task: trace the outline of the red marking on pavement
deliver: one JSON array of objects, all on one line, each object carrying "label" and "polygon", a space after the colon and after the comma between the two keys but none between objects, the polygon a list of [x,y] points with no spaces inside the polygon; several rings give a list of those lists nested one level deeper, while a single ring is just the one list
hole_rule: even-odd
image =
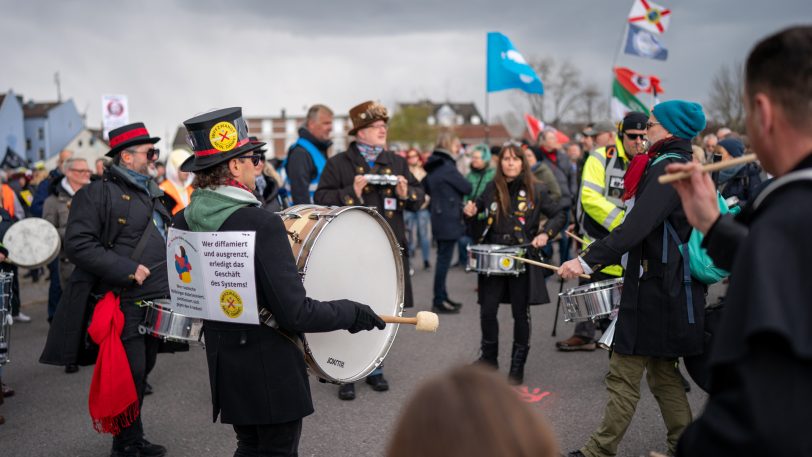
[{"label": "red marking on pavement", "polygon": [[518,386],[514,387],[514,391],[518,394],[521,400],[527,403],[537,403],[550,394],[550,392],[546,391],[542,391],[541,388],[535,388],[531,390],[526,386]]}]

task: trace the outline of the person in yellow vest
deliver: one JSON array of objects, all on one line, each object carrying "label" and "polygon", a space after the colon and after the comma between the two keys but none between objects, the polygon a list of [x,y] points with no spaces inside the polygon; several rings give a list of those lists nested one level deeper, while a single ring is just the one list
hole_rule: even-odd
[{"label": "person in yellow vest", "polygon": [[[588,243],[603,238],[623,222],[625,215],[625,207],[621,199],[624,191],[623,180],[628,163],[634,155],[645,152],[645,140],[647,115],[640,112],[630,112],[625,116],[618,129],[618,137],[614,138],[614,143],[597,149],[591,152],[584,165],[577,207],[577,217],[585,239]],[[556,342],[556,347],[562,351],[592,351],[596,349],[595,335],[596,331],[596,323],[590,320],[577,324],[573,335],[567,339]],[[591,275],[591,280],[582,280],[579,284],[584,284],[622,277],[624,268],[619,265],[611,265]],[[605,318],[598,322],[604,330],[610,319]]]},{"label": "person in yellow vest", "polygon": [[180,166],[185,160],[191,157],[191,153],[183,149],[175,149],[170,153],[166,163],[166,178],[159,186],[164,193],[164,199],[167,207],[171,212],[174,215],[186,207],[189,203],[193,190],[192,183],[194,176],[192,173],[181,171]]}]

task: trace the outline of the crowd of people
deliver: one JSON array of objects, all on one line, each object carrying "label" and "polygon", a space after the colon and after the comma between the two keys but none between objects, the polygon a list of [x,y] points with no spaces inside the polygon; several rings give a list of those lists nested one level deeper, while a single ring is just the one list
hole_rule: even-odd
[{"label": "crowd of people", "polygon": [[[449,296],[446,283],[450,267],[474,268],[480,320],[480,355],[473,368],[458,369],[425,385],[405,408],[387,455],[557,455],[557,445],[548,425],[518,400],[494,373],[498,368],[499,304],[511,305],[513,339],[507,381],[522,385],[530,351],[531,305],[550,303],[546,284],[553,272],[525,263],[506,264],[516,275],[490,275],[473,267],[468,251],[487,244],[528,259],[558,263],[561,280],[581,277],[580,285],[624,278],[606,379],[608,396],[601,425],[572,456],[614,456],[634,414],[644,373],[667,426],[666,444],[671,455],[805,455],[811,439],[798,428],[809,419],[811,368],[809,286],[800,279],[809,214],[800,210],[809,194],[812,142],[809,82],[812,27],[795,27],[766,38],[750,54],[746,68],[747,133],[723,128],[709,134],[702,105],[674,99],[656,104],[649,113],[629,112],[617,125],[604,120],[585,126],[565,145],[552,127],[533,138],[497,145],[465,144],[451,131],[441,131],[433,148],[389,148],[387,108],[373,101],[364,102],[349,110],[353,138],[346,151],[332,151],[333,110],[324,105],[312,105],[284,162],[266,156],[265,144],[250,136],[240,108],[218,110],[185,120],[190,149],[173,150],[164,161],[144,123],[135,123],[110,131],[110,151],[93,165],[63,150],[53,171],[40,166],[7,172],[0,194],[0,235],[25,217],[42,217],[56,228],[63,243],[59,255],[47,266],[49,335],[40,362],[62,366],[68,374],[97,361],[131,376],[131,389],[107,391],[104,376],[91,387],[91,413],[97,429],[113,433],[112,456],[163,456],[167,448],[147,441],[139,412],[152,387],[146,382],[160,352],[184,350],[137,331],[145,316],[144,302],[168,297],[166,242],[168,228],[200,232],[253,230],[257,233],[255,260],[258,307],[271,311],[279,328],[295,333],[339,330],[370,331],[386,325],[367,305],[348,300],[317,301],[306,296],[278,211],[297,204],[373,207],[386,220],[402,250],[405,309],[415,306],[410,277],[419,252],[423,268],[434,272],[431,311],[453,316],[467,304]],[[238,455],[296,455],[304,417],[313,412],[305,364],[298,349],[271,327],[206,321],[204,328],[214,418],[234,426]],[[706,303],[707,283],[696,279],[688,248],[696,233],[714,264],[731,272],[728,294],[720,303]],[[694,420],[677,363],[702,357],[710,397],[704,415]],[[555,343],[559,351],[595,351],[599,331],[607,331],[609,317],[578,323],[570,337]],[[21,310],[18,267],[3,261],[0,268],[15,274],[9,315],[17,324],[31,321]],[[102,319],[117,329],[119,338],[105,339],[99,349],[85,334]],[[739,158],[754,152],[759,160],[739,164],[708,175],[699,166]],[[381,364],[365,380],[376,392],[390,390]],[[718,329],[704,324],[707,311],[728,308]],[[279,370],[292,373],[284,383],[261,369],[268,359]],[[217,380],[232,377],[249,380],[240,391],[225,389]],[[658,177],[679,171],[691,174],[671,186],[658,183]],[[349,402],[357,397],[353,383],[340,385],[337,396]],[[15,392],[1,381],[0,402]],[[484,440],[460,446],[468,432]],[[36,268],[26,273],[36,282],[45,273]],[[443,431],[441,440],[420,440]],[[716,343],[709,356],[708,333]],[[9,253],[0,245],[0,260]],[[770,401],[760,393],[772,390]]]}]

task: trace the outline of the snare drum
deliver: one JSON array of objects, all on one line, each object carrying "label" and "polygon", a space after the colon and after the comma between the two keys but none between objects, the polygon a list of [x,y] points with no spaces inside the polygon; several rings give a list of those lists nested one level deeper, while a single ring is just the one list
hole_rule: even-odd
[{"label": "snare drum", "polygon": [[613,309],[619,306],[622,292],[623,282],[621,278],[590,283],[576,287],[560,294],[564,306],[563,311],[565,322],[595,320],[610,315]]},{"label": "snare drum", "polygon": [[13,273],[9,272],[0,272],[0,366],[7,364],[10,360],[10,332],[13,319],[11,315],[11,286],[13,279]]},{"label": "snare drum", "polygon": [[174,312],[171,307],[171,303],[169,299],[157,299],[147,303],[145,322],[139,326],[139,332],[160,338],[166,341],[195,344],[201,344],[202,319],[193,318]]},{"label": "snare drum", "polygon": [[510,256],[521,257],[525,254],[525,249],[523,248],[492,244],[468,245],[468,264],[465,271],[472,271],[489,276],[492,275],[510,275],[517,276],[525,271],[525,264],[510,257]]},{"label": "snare drum", "polygon": [[[375,210],[363,207],[326,207],[314,205],[296,205],[279,213],[289,234],[289,241],[308,297],[319,300],[348,299],[369,305],[377,314],[401,316],[404,297],[404,274],[400,248],[390,226]],[[351,334],[344,330],[322,333],[306,333],[302,339],[308,367],[321,378],[334,383],[348,383],[363,379],[382,363],[391,347],[398,329],[398,324],[387,324],[385,329]]]}]

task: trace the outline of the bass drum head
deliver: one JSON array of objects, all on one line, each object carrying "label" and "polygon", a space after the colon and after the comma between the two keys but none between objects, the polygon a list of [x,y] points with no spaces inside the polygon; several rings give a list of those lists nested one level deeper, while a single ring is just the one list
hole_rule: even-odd
[{"label": "bass drum head", "polygon": [[12,224],[2,239],[3,245],[9,250],[8,259],[16,265],[25,268],[36,268],[50,263],[59,254],[61,243],[59,235],[55,227],[45,219],[31,217]]},{"label": "bass drum head", "polygon": [[[376,213],[371,214],[365,208],[350,208],[342,211],[323,226],[309,252],[304,271],[304,284],[308,297],[319,300],[348,299],[369,305],[378,315],[400,315],[403,301],[403,270],[399,251],[392,232],[385,221]],[[384,330],[362,331],[353,335],[345,330],[322,333],[309,333],[305,335],[309,354],[321,372],[329,380],[344,383],[360,380],[373,371],[382,361],[388,352],[398,328],[398,324],[387,324]]]}]

